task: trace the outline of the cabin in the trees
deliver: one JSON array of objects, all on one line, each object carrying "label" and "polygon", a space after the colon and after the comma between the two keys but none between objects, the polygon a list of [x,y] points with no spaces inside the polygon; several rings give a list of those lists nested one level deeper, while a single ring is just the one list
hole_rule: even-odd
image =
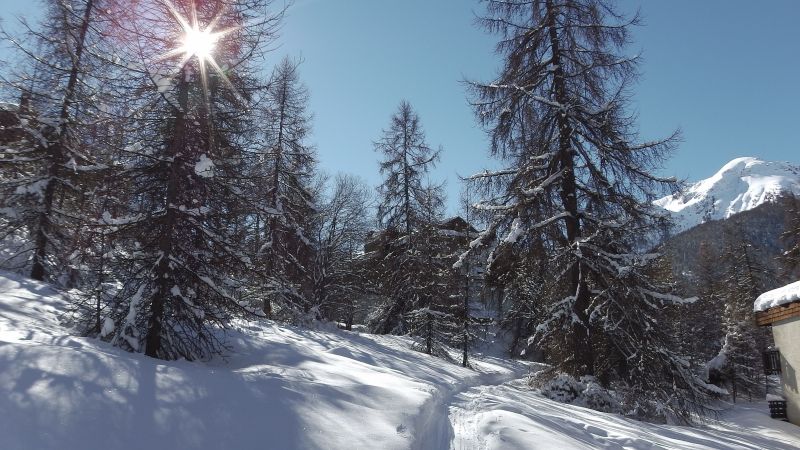
[{"label": "cabin in the trees", "polygon": [[[43,138],[51,137],[53,132],[53,128],[48,126],[42,126],[37,120],[37,116],[31,105],[31,101],[30,96],[26,93],[22,93],[19,104],[0,102],[0,149],[6,150],[3,148],[9,146],[18,146],[22,143],[32,143]],[[2,158],[11,158],[10,154],[3,154]]]},{"label": "cabin in the trees", "polygon": [[783,387],[783,395],[786,401],[786,413],[788,421],[800,426],[800,280],[790,284],[763,294],[757,298],[754,306],[757,324],[761,326],[771,326],[777,353],[765,354],[765,369],[773,373],[780,373]]},{"label": "cabin in the trees", "polygon": [[[441,243],[445,244],[445,247],[455,249],[459,247],[465,247],[469,241],[477,236],[477,231],[461,217],[456,216],[438,222],[434,224],[437,232],[436,235]],[[388,251],[392,249],[403,247],[405,241],[404,237],[401,231],[394,228],[393,228],[370,233],[365,244],[365,254],[382,250]]]},{"label": "cabin in the trees", "polygon": [[8,144],[19,140],[22,138],[22,134],[20,126],[20,120],[18,116],[19,110],[19,106],[14,104],[6,103],[0,103],[0,145]]},{"label": "cabin in the trees", "polygon": [[[450,259],[449,263],[454,263],[457,258],[478,235],[479,231],[459,215],[438,221],[434,224],[433,245],[439,252]],[[470,278],[474,284],[470,291],[473,302],[484,306],[475,311],[477,317],[486,319],[494,305],[501,301],[502,297],[501,290],[485,284],[485,270],[486,252],[474,252],[469,261]],[[372,232],[367,237],[364,248],[364,263],[368,265],[374,265],[383,260],[388,255],[404,248],[407,240],[402,231],[394,228]]]}]

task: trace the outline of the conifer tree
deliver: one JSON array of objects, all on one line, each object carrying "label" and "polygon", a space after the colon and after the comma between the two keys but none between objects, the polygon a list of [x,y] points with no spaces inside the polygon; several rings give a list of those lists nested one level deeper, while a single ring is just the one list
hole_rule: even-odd
[{"label": "conifer tree", "polygon": [[443,237],[440,233],[440,223],[433,217],[413,234],[414,244],[408,257],[416,259],[416,263],[411,265],[421,270],[407,278],[414,284],[410,287],[415,298],[414,307],[406,316],[408,320],[410,335],[420,338],[420,347],[425,353],[449,358],[446,346],[456,344],[464,344],[464,335],[460,335],[458,316],[462,314],[460,306],[463,302],[459,278],[452,267],[454,263],[454,249],[450,248],[452,237]]},{"label": "conifer tree", "polygon": [[[474,318],[472,314],[473,302],[480,287],[481,262],[478,257],[465,260],[451,268],[453,280],[453,297],[456,301],[454,307],[455,329],[451,339],[454,346],[462,348],[462,360],[460,364],[464,367],[468,367],[470,351],[478,337],[473,328]],[[472,227],[477,220],[477,215],[473,205],[473,194],[468,184],[463,187],[460,200],[461,204],[461,211],[467,227],[461,232],[464,236],[459,236],[464,245],[468,245],[477,235],[477,231]],[[449,253],[450,260],[458,262],[458,254],[464,246],[460,245]]]},{"label": "conifer tree", "polygon": [[526,259],[529,246],[540,241],[549,262],[540,301],[547,314],[537,328],[535,342],[549,352],[556,366],[574,376],[593,375],[606,384],[621,383],[628,386],[633,398],[651,403],[651,410],[670,411],[684,418],[704,401],[701,385],[684,360],[674,353],[659,322],[663,309],[682,302],[667,285],[650,276],[655,257],[637,252],[645,235],[654,231],[660,218],[649,205],[662,188],[671,187],[672,180],[653,175],[675,143],[676,135],[663,140],[638,142],[634,115],[627,113],[629,85],[635,79],[637,58],[621,55],[637,17],[627,20],[606,0],[487,0],[487,16],[479,20],[485,28],[501,37],[496,49],[503,59],[503,66],[494,82],[471,84],[475,113],[490,135],[491,154],[509,164],[505,169],[474,175],[471,180],[500,188],[479,207],[495,212],[495,218],[476,244],[492,242],[517,247],[513,254]]},{"label": "conifer tree", "polygon": [[4,34],[4,40],[15,44],[23,71],[6,89],[20,94],[20,104],[13,108],[16,138],[0,146],[0,165],[3,175],[0,181],[0,235],[9,243],[16,241],[15,260],[8,269],[28,269],[32,279],[66,282],[59,278],[71,264],[72,253],[86,202],[92,197],[89,191],[101,166],[97,164],[99,144],[86,138],[92,124],[100,123],[98,87],[105,84],[100,58],[105,49],[103,33],[107,20],[104,16],[106,0],[72,0],[47,3],[44,18],[38,27],[23,22],[26,28],[26,39],[16,39]]},{"label": "conifer tree", "polygon": [[294,320],[310,311],[313,286],[313,260],[317,245],[311,240],[311,229],[316,207],[312,184],[316,162],[315,150],[307,143],[311,117],[307,111],[308,101],[308,91],[299,79],[298,64],[285,57],[274,69],[267,92],[265,114],[265,133],[266,145],[263,154],[264,203],[271,213],[264,229],[258,232],[264,236],[259,247],[259,260],[263,261],[265,274],[270,280],[266,287],[263,310],[268,317],[275,316],[274,303],[281,311],[280,317]]},{"label": "conifer tree", "polygon": [[257,62],[263,45],[271,38],[277,16],[266,14],[268,1],[257,0],[236,5],[210,1],[187,1],[174,3],[146,2],[128,6],[135,8],[126,29],[133,33],[120,41],[134,44],[126,48],[130,78],[125,88],[131,113],[127,118],[124,150],[113,170],[114,192],[126,192],[102,217],[102,223],[113,231],[114,245],[122,249],[112,261],[120,282],[111,301],[99,335],[117,345],[161,359],[204,359],[225,348],[221,332],[235,316],[260,314],[258,291],[251,287],[262,279],[254,261],[256,248],[242,244],[255,233],[256,217],[264,220],[273,213],[259,200],[251,166],[262,143],[248,101],[259,94]]},{"label": "conifer tree", "polygon": [[688,306],[686,311],[679,311],[675,321],[679,328],[678,332],[681,336],[680,345],[684,354],[689,358],[707,361],[719,352],[719,343],[723,334],[720,319],[720,311],[724,311],[724,271],[720,261],[721,255],[707,242],[700,242],[698,253],[697,271],[692,278],[698,300]]},{"label": "conifer tree", "polygon": [[546,318],[542,302],[545,272],[546,265],[536,258],[544,255],[532,253],[530,258],[511,260],[511,250],[508,246],[505,251],[497,252],[498,257],[509,259],[508,266],[503,267],[498,264],[493,267],[492,278],[496,277],[503,288],[505,299],[505,310],[500,321],[500,326],[506,333],[510,333],[508,352],[513,357],[524,356],[528,347],[528,341],[534,334],[539,323]]},{"label": "conifer tree", "polygon": [[439,157],[440,150],[435,150],[427,145],[419,117],[408,102],[403,101],[391,119],[390,127],[384,131],[381,139],[375,143],[375,150],[382,154],[384,159],[380,163],[380,171],[384,179],[378,190],[379,194],[378,219],[383,231],[383,239],[387,241],[373,277],[379,283],[386,302],[373,320],[373,328],[380,333],[408,331],[404,316],[411,311],[422,309],[416,316],[418,320],[436,296],[436,284],[430,279],[422,280],[438,272],[430,245],[435,222],[439,219],[443,201],[442,187],[427,183],[427,176]]},{"label": "conifer tree", "polygon": [[711,372],[716,371],[715,378],[720,379],[728,385],[733,401],[741,394],[747,394],[749,399],[763,394],[763,376],[761,354],[765,347],[765,342],[756,325],[752,306],[755,298],[767,289],[764,281],[765,271],[754,257],[751,245],[738,236],[730,239],[724,257],[727,265],[724,294],[725,304],[722,317],[723,342],[719,353],[709,364]]},{"label": "conifer tree", "polygon": [[788,282],[796,281],[800,276],[800,199],[792,195],[783,200],[787,206],[787,212],[786,229],[781,237],[786,249],[781,259],[784,272]]}]

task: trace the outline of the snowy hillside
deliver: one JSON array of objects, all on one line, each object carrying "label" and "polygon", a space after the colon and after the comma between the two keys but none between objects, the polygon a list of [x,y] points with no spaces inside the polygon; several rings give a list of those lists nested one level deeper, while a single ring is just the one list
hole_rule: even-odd
[{"label": "snowy hillside", "polygon": [[725,165],[713,176],[690,185],[682,192],[656,200],[654,204],[670,212],[676,224],[674,232],[681,232],[701,223],[713,220],[725,219],[734,214],[752,209],[766,202],[773,200],[780,194],[793,193],[800,196],[800,167],[786,162],[769,162],[750,157],[741,157],[733,160]]},{"label": "snowy hillside", "polygon": [[521,378],[529,369],[521,363],[480,356],[473,371],[409,350],[406,338],[284,327],[267,322],[244,325],[229,336],[234,352],[227,358],[204,363],[166,362],[124,352],[95,339],[73,337],[58,321],[67,303],[47,285],[0,273],[0,448],[6,450],[29,449],[283,449],[434,449],[595,448],[678,448],[682,449],[757,448],[786,449],[800,447],[800,428],[767,418],[765,403],[737,407],[702,428],[651,425],[548,400],[527,388]]}]

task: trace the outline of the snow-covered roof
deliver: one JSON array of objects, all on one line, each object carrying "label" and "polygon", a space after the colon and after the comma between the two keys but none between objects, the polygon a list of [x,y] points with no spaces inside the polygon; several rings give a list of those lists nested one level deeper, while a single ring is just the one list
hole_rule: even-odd
[{"label": "snow-covered roof", "polygon": [[474,227],[466,221],[466,220],[459,216],[453,216],[440,221],[438,225],[440,229],[443,229],[461,231],[467,229],[471,232],[477,232]]},{"label": "snow-covered roof", "polygon": [[757,298],[754,304],[754,311],[759,312],[765,311],[773,307],[784,305],[798,301],[800,301],[800,280],[784,286],[780,288],[769,291],[762,294]]}]

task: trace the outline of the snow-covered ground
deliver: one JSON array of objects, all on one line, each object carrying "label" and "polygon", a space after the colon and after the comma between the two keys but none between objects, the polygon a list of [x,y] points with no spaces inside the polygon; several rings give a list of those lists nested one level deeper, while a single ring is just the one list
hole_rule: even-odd
[{"label": "snow-covered ground", "polygon": [[800,427],[768,419],[765,404],[739,406],[704,428],[649,425],[612,415],[552,402],[525,388],[520,378],[529,370],[524,364],[491,357],[477,358],[474,371],[410,350],[406,338],[285,327],[266,322],[248,324],[229,334],[234,351],[229,357],[205,363],[165,362],[117,350],[98,340],[71,336],[58,320],[66,303],[47,285],[0,273],[0,449],[286,449],[329,449],[638,448],[800,448]]},{"label": "snow-covered ground", "polygon": [[720,413],[718,418],[710,419],[696,427],[673,426],[644,423],[613,414],[604,413],[576,406],[551,401],[529,389],[521,379],[500,385],[473,387],[456,396],[450,408],[452,426],[456,430],[451,448],[458,450],[467,449],[630,449],[679,449],[683,450],[716,449],[800,449],[800,427],[768,418],[768,407],[766,402],[740,404]]}]

